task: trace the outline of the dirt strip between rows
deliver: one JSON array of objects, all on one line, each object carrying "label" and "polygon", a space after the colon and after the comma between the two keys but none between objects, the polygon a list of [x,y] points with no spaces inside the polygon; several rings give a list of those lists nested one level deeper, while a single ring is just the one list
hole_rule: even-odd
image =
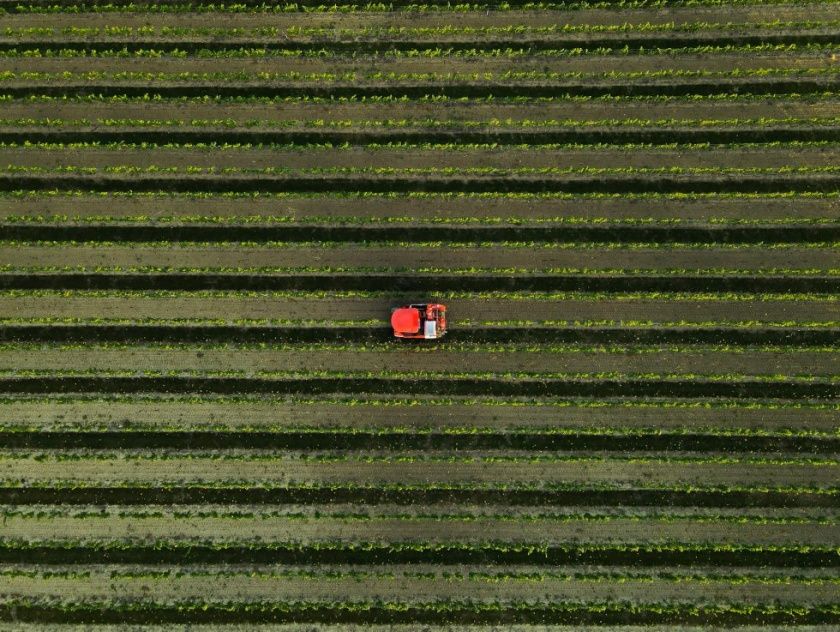
[{"label": "dirt strip between rows", "polygon": [[[209,504],[135,505],[129,508],[121,505],[28,505],[24,510],[18,505],[0,505],[0,515],[21,520],[86,519],[96,514],[104,520],[109,517],[121,520],[136,518],[140,520],[156,519],[173,521],[210,518],[234,520],[244,518],[254,521],[269,519],[310,520],[318,519],[355,520],[416,519],[438,524],[440,520],[468,522],[475,519],[520,521],[526,523],[536,520],[542,524],[565,523],[571,521],[592,521],[623,519],[627,522],[640,521],[662,524],[675,520],[709,523],[719,518],[721,525],[729,519],[736,523],[743,518],[746,525],[752,519],[780,520],[782,525],[787,519],[826,524],[840,521],[840,513],[833,508],[781,507],[655,507],[631,506],[545,507],[500,505],[472,505],[439,503],[434,505],[352,504],[263,505],[255,506]],[[434,571],[436,566],[430,565],[427,570]]]},{"label": "dirt strip between rows", "polygon": [[106,454],[100,459],[85,457],[62,460],[32,456],[15,458],[0,454],[0,479],[28,484],[57,481],[98,483],[124,482],[133,484],[202,483],[246,481],[250,484],[387,484],[420,485],[432,483],[530,485],[543,484],[686,485],[706,485],[829,486],[837,483],[838,467],[831,465],[760,463],[712,463],[592,461],[527,462],[477,461],[468,462],[351,460],[326,462],[304,461],[297,457],[248,458],[247,453],[236,459],[215,459],[204,456],[175,456],[165,459],[127,458]]},{"label": "dirt strip between rows", "polygon": [[222,518],[186,517],[172,518],[104,517],[89,516],[82,518],[32,518],[4,516],[3,538],[35,542],[61,539],[100,540],[131,540],[139,543],[157,540],[175,541],[182,540],[232,542],[293,542],[304,545],[319,542],[396,542],[421,541],[433,543],[498,541],[549,544],[690,543],[726,542],[733,545],[775,546],[792,545],[831,546],[836,544],[836,524],[746,524],[703,522],[688,520],[663,521],[618,519],[605,522],[584,520],[564,522],[479,519],[473,521],[375,518],[360,521],[325,517],[311,518]]},{"label": "dirt strip between rows", "polygon": [[546,578],[538,581],[530,580],[483,581],[479,579],[398,577],[394,578],[338,578],[218,576],[189,576],[162,578],[142,577],[134,578],[118,577],[92,572],[89,577],[2,577],[2,591],[6,596],[30,599],[59,598],[65,600],[114,599],[163,601],[200,600],[243,601],[258,600],[283,601],[316,600],[331,603],[342,600],[381,600],[413,603],[444,599],[472,599],[492,603],[495,599],[535,602],[578,601],[654,603],[669,601],[700,603],[714,602],[764,604],[780,601],[795,601],[799,604],[835,604],[837,586],[833,584],[805,584],[801,583],[769,584],[748,581],[736,584],[724,580],[696,582],[688,584],[666,580],[624,580],[620,582]]},{"label": "dirt strip between rows", "polygon": [[352,404],[242,401],[238,402],[210,401],[40,401],[5,401],[0,404],[0,426],[28,425],[48,429],[66,427],[88,429],[132,427],[192,429],[224,428],[234,430],[280,427],[351,428],[376,428],[405,427],[409,429],[478,427],[498,430],[561,428],[626,428],[699,429],[713,427],[735,430],[764,430],[805,429],[821,432],[835,432],[838,427],[837,411],[830,408],[726,408],[700,407],[684,408],[661,406],[652,403],[645,407],[612,405],[602,401],[600,406],[563,405],[555,406],[521,402],[502,405],[462,403],[439,404],[420,398],[420,405],[380,405],[364,403]]},{"label": "dirt strip between rows", "polygon": [[166,73],[181,72],[207,73],[218,72],[222,64],[225,72],[240,72],[253,74],[263,72],[294,72],[324,74],[358,73],[362,77],[372,73],[459,73],[481,76],[487,73],[528,72],[644,72],[661,70],[665,62],[672,71],[714,71],[774,69],[802,69],[831,68],[836,64],[828,54],[786,53],[679,55],[664,57],[656,55],[601,55],[566,57],[524,57],[512,59],[487,57],[479,60],[447,57],[411,59],[374,57],[321,59],[315,58],[240,58],[206,59],[187,57],[134,58],[130,57],[76,58],[0,58],[0,71],[23,72],[115,72],[121,69],[132,72]]},{"label": "dirt strip between rows", "polygon": [[104,193],[72,195],[34,195],[20,198],[0,197],[0,218],[7,221],[14,217],[63,215],[85,219],[98,217],[121,218],[142,217],[151,222],[156,218],[223,217],[236,223],[237,218],[256,217],[269,221],[276,217],[304,222],[311,218],[334,218],[336,222],[349,217],[382,219],[391,217],[406,218],[404,226],[457,218],[496,218],[528,222],[555,218],[664,219],[692,223],[718,218],[731,220],[834,219],[840,215],[840,198],[803,196],[781,197],[759,195],[738,197],[716,196],[690,196],[685,199],[668,196],[633,197],[627,196],[599,199],[583,196],[525,199],[517,196],[445,195],[429,195],[423,198],[377,195],[351,198],[291,195],[232,198],[208,198],[194,199],[173,195],[120,195]]},{"label": "dirt strip between rows", "polygon": [[395,347],[387,350],[374,350],[363,347],[336,350],[238,349],[172,349],[129,346],[115,349],[78,348],[58,349],[28,347],[18,350],[0,349],[0,371],[79,371],[232,371],[250,374],[266,371],[397,372],[432,366],[437,371],[458,373],[469,372],[591,373],[614,372],[618,373],[788,375],[836,375],[840,353],[789,350],[773,352],[752,351],[734,352],[711,350],[660,351],[652,353],[503,351],[459,350],[408,348]]},{"label": "dirt strip between rows", "polygon": [[810,118],[836,118],[840,103],[834,98],[793,99],[786,97],[767,97],[760,99],[695,99],[591,101],[560,100],[528,104],[499,102],[491,105],[480,101],[462,103],[458,101],[434,103],[417,101],[389,103],[328,103],[293,101],[264,104],[149,101],[141,103],[78,103],[61,101],[34,103],[11,100],[0,103],[0,119],[51,119],[95,121],[99,119],[171,120],[188,122],[194,120],[249,121],[318,120],[380,121],[410,119],[434,119],[450,121],[528,120],[541,121],[569,119],[579,121],[618,120],[712,120]]},{"label": "dirt strip between rows", "polygon": [[833,248],[772,248],[740,245],[736,248],[696,248],[673,246],[662,248],[543,247],[539,246],[512,248],[499,244],[489,247],[417,247],[409,245],[377,246],[360,245],[306,246],[284,244],[280,247],[262,246],[197,246],[173,244],[160,246],[82,245],[50,246],[24,245],[0,246],[0,266],[80,266],[86,268],[160,267],[178,269],[205,268],[369,268],[404,270],[429,269],[494,269],[513,268],[533,270],[558,269],[583,270],[641,270],[672,269],[783,270],[840,269],[840,251]]},{"label": "dirt strip between rows", "polygon": [[[589,9],[528,11],[398,12],[398,26],[408,28],[430,28],[444,26],[467,27],[493,27],[516,26],[546,27],[555,24],[560,26],[645,24],[680,25],[697,22],[718,23],[763,23],[769,20],[810,22],[836,19],[836,8],[832,3],[773,5],[771,14],[762,6],[670,7],[666,12],[659,9]],[[226,14],[221,24],[218,15],[211,13],[107,13],[103,15],[94,13],[18,14],[3,15],[4,26],[8,28],[55,28],[58,32],[71,27],[92,28],[109,26],[193,28],[277,28],[283,30],[302,27],[340,30],[367,28],[394,28],[396,13],[354,11],[349,13],[331,12],[307,13],[304,22],[298,13]]]},{"label": "dirt strip between rows", "polygon": [[[393,307],[421,298],[396,293],[392,296],[364,297],[314,297],[262,294],[192,296],[184,295],[157,296],[134,292],[111,296],[55,292],[36,296],[0,294],[0,318],[61,318],[142,320],[147,319],[220,320],[230,322],[253,319],[331,321],[341,322],[378,320],[385,324]],[[785,322],[840,322],[840,301],[778,300],[695,300],[673,297],[638,299],[597,298],[593,300],[522,298],[460,298],[428,296],[446,303],[450,321],[469,327],[470,322],[539,321],[557,322],[594,321],[670,323]]]},{"label": "dirt strip between rows", "polygon": [[106,150],[77,148],[55,149],[0,149],[0,165],[54,168],[69,166],[107,168],[117,165],[137,167],[183,167],[256,169],[281,167],[294,169],[379,167],[402,168],[443,167],[462,168],[582,168],[596,165],[600,168],[621,168],[629,165],[638,168],[678,167],[683,168],[739,168],[830,167],[840,163],[840,145],[826,148],[771,147],[743,149],[626,149],[511,149],[441,150],[393,149],[368,150],[361,148],[279,150],[261,149],[236,150],[204,149]]}]

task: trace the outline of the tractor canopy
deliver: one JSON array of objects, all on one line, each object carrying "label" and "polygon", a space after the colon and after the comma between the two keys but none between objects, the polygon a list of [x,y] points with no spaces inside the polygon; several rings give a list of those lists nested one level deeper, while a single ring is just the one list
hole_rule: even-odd
[{"label": "tractor canopy", "polygon": [[405,308],[397,308],[392,314],[391,319],[392,326],[395,332],[407,334],[414,334],[420,331],[420,314],[417,308]]}]

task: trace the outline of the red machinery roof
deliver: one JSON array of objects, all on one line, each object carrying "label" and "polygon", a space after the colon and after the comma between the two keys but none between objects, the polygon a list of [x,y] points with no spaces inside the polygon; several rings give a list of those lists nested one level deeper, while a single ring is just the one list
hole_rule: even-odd
[{"label": "red machinery roof", "polygon": [[399,308],[392,313],[391,322],[392,326],[396,332],[405,333],[417,333],[420,328],[420,315],[417,309],[413,308]]}]

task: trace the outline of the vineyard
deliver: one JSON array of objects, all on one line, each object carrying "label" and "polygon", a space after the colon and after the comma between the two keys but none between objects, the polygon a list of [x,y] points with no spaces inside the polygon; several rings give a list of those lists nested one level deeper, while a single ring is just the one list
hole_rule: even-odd
[{"label": "vineyard", "polygon": [[[233,4],[171,0],[0,0],[0,627],[12,630],[196,629],[373,632],[718,629],[830,632],[840,622],[840,0],[481,0],[460,4],[429,0],[361,4],[240,0]],[[388,321],[392,307],[430,300],[448,305],[449,332],[442,341],[394,341]]]}]

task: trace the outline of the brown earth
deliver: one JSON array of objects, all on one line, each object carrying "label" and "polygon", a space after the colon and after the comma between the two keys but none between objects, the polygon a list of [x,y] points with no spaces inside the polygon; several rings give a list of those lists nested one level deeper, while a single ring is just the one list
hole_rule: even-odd
[{"label": "brown earth", "polygon": [[301,169],[340,167],[344,168],[375,167],[412,168],[435,167],[471,168],[490,167],[504,169],[522,167],[545,168],[582,168],[597,165],[602,168],[657,168],[670,167],[693,168],[727,168],[833,167],[840,163],[840,146],[827,148],[800,148],[786,147],[707,149],[574,149],[528,150],[508,148],[455,151],[448,149],[431,150],[405,149],[366,150],[361,148],[280,150],[256,149],[241,150],[197,149],[114,150],[66,149],[0,149],[0,165],[54,168],[69,166],[104,168],[118,165],[138,167],[156,166],[160,168],[177,167],[229,168],[252,169],[279,167]]},{"label": "brown earth", "polygon": [[355,244],[342,244],[328,247],[285,244],[281,247],[259,246],[193,246],[173,244],[166,246],[110,246],[94,245],[46,246],[0,246],[0,264],[22,268],[34,266],[77,266],[87,268],[159,267],[177,269],[206,268],[369,268],[403,270],[418,272],[422,269],[524,269],[536,271],[552,269],[595,270],[684,270],[692,269],[771,270],[835,270],[840,268],[840,251],[832,248],[776,248],[741,246],[734,248],[686,248],[678,247],[626,249],[541,247],[507,248],[500,244],[485,248],[460,247],[362,246]]},{"label": "brown earth", "polygon": [[672,71],[728,71],[733,70],[829,68],[835,66],[830,56],[823,53],[786,53],[677,55],[585,55],[573,57],[522,57],[513,59],[495,58],[468,59],[448,57],[409,59],[378,56],[334,59],[270,57],[266,58],[234,58],[206,59],[166,57],[154,58],[0,58],[0,71],[25,72],[70,72],[74,73],[123,71],[158,73],[192,72],[199,73],[219,72],[222,66],[225,72],[241,72],[255,74],[261,72],[343,73],[356,72],[361,78],[370,73],[474,73],[478,74],[533,71],[544,72],[579,72],[583,73],[660,71],[665,64]]},{"label": "brown earth", "polygon": [[[775,20],[812,22],[837,20],[835,8],[832,3],[773,5],[771,11],[762,6],[672,7],[666,9],[628,9],[622,10],[600,9],[548,10],[535,11],[397,12],[307,13],[305,26],[333,29],[388,28],[395,26],[409,28],[425,28],[450,25],[461,27],[499,27],[507,25],[545,27],[553,24],[564,25],[684,24],[697,22],[716,23],[762,23]],[[108,12],[104,16],[93,13],[75,15],[66,13],[48,14],[13,14],[4,16],[4,28],[51,27],[61,30],[71,27],[145,26],[187,28],[278,28],[282,30],[302,26],[300,15],[295,13],[227,14],[222,21],[214,14],[143,13],[139,14]]]},{"label": "brown earth", "polygon": [[675,485],[796,486],[830,486],[836,484],[838,467],[829,465],[758,463],[704,463],[607,461],[539,462],[450,462],[396,461],[390,462],[355,460],[329,462],[305,461],[294,455],[252,459],[244,452],[241,459],[217,459],[194,455],[174,456],[165,460],[127,459],[123,453],[96,459],[55,460],[52,453],[46,457],[0,458],[0,479],[26,484],[41,484],[58,480],[100,484],[127,483],[148,483],[159,485],[170,483],[218,483],[246,481],[250,484],[391,484],[420,485],[434,483],[478,485],[483,484],[535,485],[544,484],[595,484],[665,486]]},{"label": "brown earth", "polygon": [[48,118],[69,120],[84,119],[94,121],[102,119],[182,120],[188,123],[192,119],[250,121],[313,120],[323,119],[359,121],[364,120],[440,119],[449,121],[518,120],[570,120],[589,121],[616,120],[724,120],[770,118],[836,118],[840,102],[829,97],[798,98],[766,97],[753,99],[691,100],[674,99],[670,100],[570,101],[559,100],[533,104],[497,103],[490,105],[480,101],[429,103],[414,101],[389,104],[369,103],[309,103],[302,101],[280,102],[271,105],[190,102],[184,104],[161,102],[137,103],[90,104],[69,102],[23,103],[14,100],[0,103],[0,119]]},{"label": "brown earth", "polygon": [[[243,319],[338,321],[367,321],[375,319],[385,324],[392,308],[407,298],[402,295],[371,297],[312,297],[266,293],[260,294],[205,296],[175,295],[165,296],[145,295],[140,292],[117,296],[99,295],[89,296],[72,293],[38,296],[0,295],[0,318],[103,318],[137,320],[148,319],[188,319],[233,321]],[[654,323],[767,322],[840,322],[840,300],[729,300],[725,298],[704,300],[674,297],[658,299],[612,298],[539,300],[523,298],[463,298],[433,297],[447,302],[451,322],[469,326],[470,322],[533,321],[641,321]]]},{"label": "brown earth", "polygon": [[148,600],[165,602],[191,599],[227,601],[272,600],[314,600],[332,603],[337,600],[398,600],[407,604],[442,599],[470,599],[488,602],[509,600],[534,602],[575,601],[612,601],[642,603],[658,603],[672,601],[699,603],[717,602],[763,604],[792,600],[802,604],[834,605],[837,585],[830,583],[813,585],[799,583],[769,584],[758,582],[731,583],[724,580],[683,583],[670,580],[648,580],[598,581],[555,579],[494,581],[475,579],[398,577],[394,578],[333,578],[234,576],[182,576],[166,578],[124,578],[96,572],[85,578],[37,577],[3,577],[4,590],[8,595],[30,599],[53,598],[80,600]]},{"label": "brown earth", "polygon": [[375,197],[354,199],[290,196],[272,198],[194,199],[165,196],[123,196],[90,194],[77,196],[36,196],[19,199],[0,197],[0,217],[58,215],[83,218],[102,216],[118,218],[142,216],[151,219],[166,217],[258,217],[269,223],[271,217],[291,218],[303,222],[314,217],[332,217],[337,221],[349,217],[387,218],[392,217],[409,218],[408,225],[455,218],[501,218],[503,225],[505,219],[514,218],[525,222],[563,217],[622,219],[678,219],[687,223],[708,221],[714,218],[758,220],[801,219],[836,219],[840,214],[840,198],[812,198],[801,196],[774,198],[768,196],[738,197],[701,196],[695,199],[619,196],[612,199],[589,199],[582,197],[551,199],[483,198],[479,196],[431,197],[423,199]]},{"label": "brown earth", "polygon": [[649,402],[646,407],[602,401],[600,406],[584,406],[569,404],[560,406],[518,402],[496,405],[460,401],[456,398],[449,404],[438,404],[420,396],[421,405],[378,405],[365,403],[347,404],[322,402],[262,401],[225,402],[219,401],[138,400],[134,401],[7,401],[0,403],[0,426],[31,425],[47,430],[56,428],[101,429],[174,427],[180,430],[214,428],[236,430],[280,427],[353,428],[378,428],[405,427],[409,429],[475,427],[499,430],[555,428],[559,429],[602,428],[606,431],[617,428],[649,428],[701,430],[710,427],[732,430],[759,430],[771,432],[789,429],[834,433],[838,426],[837,411],[831,408],[790,407],[770,408],[759,405],[749,408],[696,407],[682,408]]},{"label": "brown earth", "polygon": [[595,373],[606,372],[629,373],[649,373],[779,375],[835,375],[840,361],[840,353],[802,351],[794,349],[776,352],[747,351],[735,352],[709,350],[661,351],[655,353],[517,352],[458,351],[393,348],[386,351],[372,351],[363,347],[346,350],[319,350],[173,349],[129,347],[110,349],[43,349],[33,354],[33,349],[11,350],[0,349],[0,370],[51,370],[106,371],[110,370],[187,371],[240,371],[248,374],[264,371],[371,371],[405,371],[407,367],[427,366],[432,370],[444,372],[472,372]]},{"label": "brown earth", "polygon": [[445,542],[474,542],[503,540],[515,543],[564,544],[670,543],[703,543],[726,542],[732,545],[782,546],[787,545],[830,546],[835,542],[836,524],[745,524],[695,521],[688,519],[671,521],[618,519],[607,521],[578,520],[557,522],[548,520],[478,519],[469,521],[416,519],[379,519],[351,520],[325,517],[311,518],[224,518],[191,516],[178,518],[98,517],[73,518],[69,517],[32,518],[9,516],[4,519],[4,537],[25,541],[124,539],[137,541],[172,540],[267,542],[291,541],[303,544],[318,542],[404,542],[408,541]]}]

